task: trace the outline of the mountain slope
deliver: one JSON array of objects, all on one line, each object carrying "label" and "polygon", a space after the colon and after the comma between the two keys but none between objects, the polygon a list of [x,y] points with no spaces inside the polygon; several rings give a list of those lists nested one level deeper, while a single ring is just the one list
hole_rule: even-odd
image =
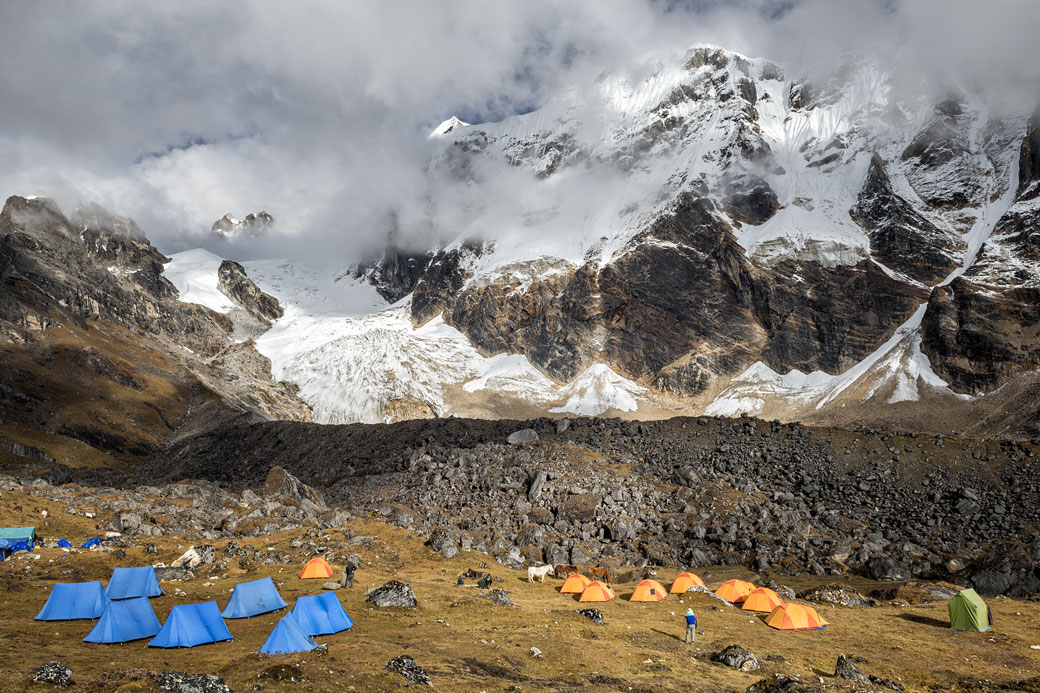
[{"label": "mountain slope", "polygon": [[[51,200],[9,197],[0,215],[0,350],[5,367],[0,374],[0,454],[84,466],[117,466],[149,457],[174,438],[236,417],[309,419],[309,410],[288,387],[271,381],[269,361],[255,350],[250,340],[232,339],[239,327],[233,319],[200,305],[179,301],[177,288],[163,275],[166,258],[153,247],[133,222],[91,205],[66,218]],[[231,301],[242,314],[247,309]]]},{"label": "mountain slope", "polygon": [[[788,77],[781,66],[706,45],[564,90],[539,110],[497,123],[446,127],[432,139],[424,215],[448,241],[417,254],[390,246],[383,258],[312,282],[299,266],[272,273],[246,263],[261,287],[291,307],[258,345],[274,362],[276,375],[301,385],[320,422],[385,421],[404,415],[530,416],[531,412],[614,413],[644,417],[711,411],[821,420],[888,418],[887,405],[917,408],[948,405],[963,415],[1004,407],[1003,393],[978,397],[1039,368],[1040,356],[1032,345],[1035,206],[1036,117],[994,111],[982,95],[960,91],[937,101],[896,99],[887,75],[867,61],[849,61],[822,84]],[[609,371],[613,393],[596,401],[625,403],[625,407],[566,405],[575,382]],[[487,374],[509,362],[510,376],[493,385]]]}]

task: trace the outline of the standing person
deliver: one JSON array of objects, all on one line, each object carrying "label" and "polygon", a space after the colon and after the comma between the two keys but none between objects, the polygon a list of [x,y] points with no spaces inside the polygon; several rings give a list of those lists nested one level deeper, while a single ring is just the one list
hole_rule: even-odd
[{"label": "standing person", "polygon": [[686,626],[686,633],[685,640],[686,644],[692,644],[695,642],[696,632],[696,616],[691,607],[689,608],[685,614]]},{"label": "standing person", "polygon": [[345,566],[341,581],[341,585],[346,588],[352,588],[354,583],[354,575],[356,567],[353,563],[348,561]]}]

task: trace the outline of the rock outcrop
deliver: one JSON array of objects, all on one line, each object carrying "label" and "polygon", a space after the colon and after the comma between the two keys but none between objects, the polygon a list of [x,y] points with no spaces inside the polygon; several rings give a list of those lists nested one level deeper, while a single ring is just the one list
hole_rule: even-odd
[{"label": "rock outcrop", "polygon": [[219,287],[222,292],[240,305],[249,313],[258,319],[267,324],[281,317],[285,313],[276,299],[260,290],[246,274],[245,269],[237,262],[226,260],[221,263],[218,272]]}]

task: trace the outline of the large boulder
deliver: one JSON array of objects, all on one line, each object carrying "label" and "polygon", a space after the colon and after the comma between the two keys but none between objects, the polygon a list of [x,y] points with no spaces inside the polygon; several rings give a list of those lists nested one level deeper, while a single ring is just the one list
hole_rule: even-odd
[{"label": "large boulder", "polygon": [[316,506],[319,512],[324,512],[328,507],[322,495],[314,489],[303,482],[280,466],[276,465],[270,469],[268,474],[263,492],[264,496],[273,499],[289,499],[294,505],[303,506],[305,501]]},{"label": "large boulder", "polygon": [[431,548],[445,557],[450,559],[458,554],[458,546],[452,534],[446,531],[437,531],[431,537],[428,543]]},{"label": "large boulder", "polygon": [[756,670],[760,668],[760,664],[756,656],[749,650],[741,646],[735,644],[731,644],[719,652],[712,655],[711,661],[718,662],[730,667],[746,672]]},{"label": "large boulder", "polygon": [[418,605],[412,587],[398,581],[389,581],[382,586],[374,589],[368,593],[368,600],[377,607],[401,607],[410,608]]},{"label": "large boulder", "polygon": [[514,432],[508,436],[507,441],[509,444],[516,445],[532,442],[538,440],[538,433],[533,429],[527,428]]}]

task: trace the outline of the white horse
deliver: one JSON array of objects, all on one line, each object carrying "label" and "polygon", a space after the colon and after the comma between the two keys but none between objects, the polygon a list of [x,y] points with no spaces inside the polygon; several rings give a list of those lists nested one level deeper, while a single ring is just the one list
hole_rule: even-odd
[{"label": "white horse", "polygon": [[545,565],[537,567],[532,566],[528,568],[528,576],[529,582],[533,583],[535,578],[539,578],[543,584],[546,575],[553,572],[553,565]]}]

